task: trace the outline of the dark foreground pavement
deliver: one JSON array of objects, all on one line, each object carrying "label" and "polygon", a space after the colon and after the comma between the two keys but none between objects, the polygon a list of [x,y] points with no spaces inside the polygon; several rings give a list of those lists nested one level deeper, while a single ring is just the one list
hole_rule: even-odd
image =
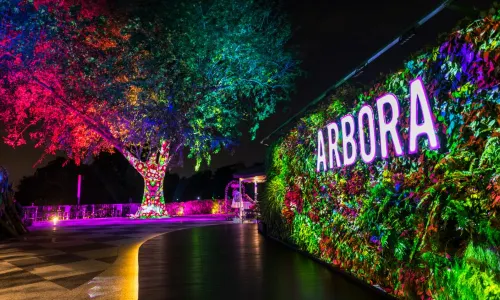
[{"label": "dark foreground pavement", "polygon": [[139,300],[168,299],[340,299],[386,299],[370,289],[333,272],[324,266],[274,241],[266,239],[257,233],[256,224],[228,224],[181,230],[161,235],[144,243],[139,250]]}]

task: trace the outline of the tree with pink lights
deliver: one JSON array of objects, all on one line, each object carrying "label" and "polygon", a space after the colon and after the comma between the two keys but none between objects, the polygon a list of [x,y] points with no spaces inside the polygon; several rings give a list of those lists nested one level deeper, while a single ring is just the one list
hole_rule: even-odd
[{"label": "tree with pink lights", "polygon": [[22,1],[0,0],[0,15],[4,16],[0,21],[0,119],[5,125],[6,133],[5,142],[13,147],[23,145],[29,137],[49,155],[61,150],[77,163],[103,152],[120,151],[144,178],[145,190],[142,205],[142,217],[166,216],[168,212],[164,209],[163,179],[175,156],[182,160],[182,149],[189,149],[189,157],[196,159],[198,168],[203,161],[210,163],[211,154],[231,146],[241,134],[237,126],[243,121],[249,123],[254,137],[259,123],[273,113],[277,102],[287,99],[297,73],[297,63],[284,46],[291,34],[284,17],[273,14],[273,8],[253,2],[240,0],[188,1],[169,2],[168,14],[145,12],[122,9],[108,10],[105,1]]}]

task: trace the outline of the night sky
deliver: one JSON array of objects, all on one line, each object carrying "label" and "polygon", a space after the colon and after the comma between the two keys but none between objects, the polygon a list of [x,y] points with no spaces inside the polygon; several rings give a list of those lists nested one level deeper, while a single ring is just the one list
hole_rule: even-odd
[{"label": "night sky", "polygon": [[[255,141],[250,141],[248,136],[244,134],[240,145],[232,156],[229,152],[223,152],[213,157],[210,168],[214,170],[225,165],[242,162],[249,166],[258,162],[263,162],[267,146],[260,145],[260,140],[292,116],[303,107],[369,57],[441,3],[437,0],[403,0],[347,1],[324,0],[320,1],[284,0],[283,9],[290,17],[295,34],[290,44],[298,47],[304,76],[297,81],[296,92],[289,103],[278,108],[276,114],[264,122]],[[478,14],[472,10],[474,6],[482,9],[489,8],[492,2],[487,0],[456,0],[452,9],[444,10],[419,29],[415,37],[403,46],[396,46],[365,69],[364,73],[349,82],[371,83],[382,73],[388,73],[399,69],[408,55],[428,46],[434,46],[439,35],[448,32],[454,28],[458,21],[469,15],[474,17]],[[29,144],[15,150],[0,143],[0,166],[6,166],[16,186],[20,177],[34,174],[33,164],[40,158],[42,151]],[[182,176],[190,176],[194,171],[194,161],[185,160],[184,167],[172,170]]]}]

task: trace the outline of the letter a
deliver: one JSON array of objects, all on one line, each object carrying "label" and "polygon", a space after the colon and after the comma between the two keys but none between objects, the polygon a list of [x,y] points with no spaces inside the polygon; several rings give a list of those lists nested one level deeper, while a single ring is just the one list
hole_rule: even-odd
[{"label": "letter a", "polygon": [[317,172],[320,172],[321,170],[321,164],[323,164],[323,169],[324,171],[327,170],[326,158],[325,153],[324,139],[322,129],[318,130],[318,141],[317,160]]},{"label": "letter a", "polygon": [[[409,146],[409,153],[412,154],[417,152],[418,148],[418,136],[423,135],[427,136],[429,143],[429,148],[432,150],[436,150],[440,148],[438,139],[434,129],[435,125],[433,119],[432,112],[424,86],[421,79],[415,79],[410,85],[410,123]],[[420,105],[423,122],[418,125],[418,108]]]}]

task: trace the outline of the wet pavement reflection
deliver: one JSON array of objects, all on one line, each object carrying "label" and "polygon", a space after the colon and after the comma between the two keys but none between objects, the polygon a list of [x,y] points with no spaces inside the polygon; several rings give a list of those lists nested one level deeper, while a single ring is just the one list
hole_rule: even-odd
[{"label": "wet pavement reflection", "polygon": [[255,224],[228,224],[183,230],[162,235],[146,242],[139,250],[139,298],[148,300],[157,299],[385,299],[381,295],[342,276],[298,253],[276,242],[266,239],[258,234]]}]

